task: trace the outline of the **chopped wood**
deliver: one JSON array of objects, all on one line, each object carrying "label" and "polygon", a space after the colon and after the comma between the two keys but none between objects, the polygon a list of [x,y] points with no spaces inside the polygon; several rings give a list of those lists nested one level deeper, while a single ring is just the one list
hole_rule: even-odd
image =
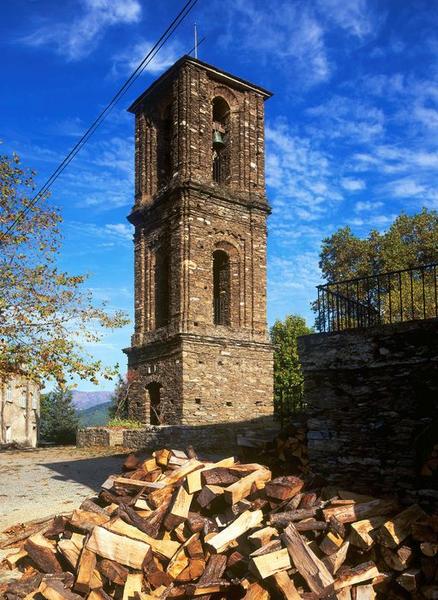
[{"label": "chopped wood", "polygon": [[263,514],[261,510],[257,510],[255,511],[246,511],[239,516],[233,523],[210,539],[206,544],[209,549],[216,553],[223,553],[235,539],[239,537],[250,529],[259,525],[263,518]]},{"label": "chopped wood", "polygon": [[25,550],[36,565],[44,573],[61,573],[63,569],[56,556],[55,549],[40,533],[33,536],[26,541],[24,545]]},{"label": "chopped wood", "polygon": [[336,552],[342,545],[344,541],[342,537],[336,534],[329,531],[322,540],[319,544],[320,549],[327,555],[330,555]]},{"label": "chopped wood", "polygon": [[354,567],[343,570],[341,575],[340,573],[334,583],[334,589],[339,590],[345,587],[368,581],[378,576],[379,572],[375,564],[371,561],[362,563]]},{"label": "chopped wood", "polygon": [[421,579],[421,570],[417,568],[413,568],[405,571],[399,575],[396,579],[400,586],[404,588],[407,591],[411,593],[417,591],[419,583]]},{"label": "chopped wood", "polygon": [[170,559],[177,551],[181,545],[179,542],[171,540],[164,540],[156,539],[119,519],[115,519],[104,527],[115,533],[126,536],[130,538],[142,541],[149,545],[151,548],[153,553],[163,557],[163,558]]},{"label": "chopped wood", "polygon": [[375,536],[371,534],[385,522],[386,517],[372,517],[372,518],[359,521],[351,524],[351,526],[349,538],[351,543],[356,546],[363,549],[368,549],[375,543]]},{"label": "chopped wood", "polygon": [[135,600],[137,595],[142,592],[143,574],[141,573],[129,573],[126,580],[123,591],[123,600]]},{"label": "chopped wood", "polygon": [[236,503],[250,494],[254,486],[258,484],[263,484],[271,478],[271,472],[266,469],[259,469],[244,477],[235,483],[224,489],[224,499],[230,504],[234,504]]},{"label": "chopped wood", "polygon": [[413,523],[425,516],[424,512],[418,505],[414,504],[383,524],[377,533],[379,543],[391,548],[397,548],[406,538],[411,532]]},{"label": "chopped wood", "polygon": [[91,532],[93,528],[97,525],[101,525],[109,521],[110,517],[106,514],[97,513],[92,511],[78,510],[74,510],[71,517],[70,522],[71,525],[80,529]]},{"label": "chopped wood", "polygon": [[281,597],[285,600],[300,600],[301,597],[298,592],[293,582],[289,576],[286,571],[281,571],[274,574],[272,578],[275,587],[279,592]]},{"label": "chopped wood", "polygon": [[346,540],[339,548],[336,552],[324,558],[323,562],[327,567],[328,569],[333,575],[336,574],[346,559],[346,558],[350,543]]},{"label": "chopped wood", "polygon": [[353,588],[354,600],[373,600],[376,598],[376,594],[374,590],[373,585],[369,584],[357,586]]},{"label": "chopped wood", "polygon": [[98,526],[93,531],[90,538],[86,544],[86,548],[105,558],[115,561],[135,569],[141,570],[144,561],[151,551],[150,545],[140,541],[118,535],[108,530]]},{"label": "chopped wood", "polygon": [[43,580],[40,585],[38,592],[48,600],[81,600],[81,596],[72,592],[64,586],[63,582],[59,580]]},{"label": "chopped wood", "polygon": [[304,485],[304,481],[299,478],[292,476],[284,476],[271,480],[266,486],[266,493],[268,497],[284,501],[290,499],[300,492]]},{"label": "chopped wood", "polygon": [[[330,597],[339,600],[372,600],[377,597],[399,600],[410,594],[415,598],[433,598],[436,591],[436,558],[438,551],[438,519],[415,505],[401,511],[393,498],[379,499],[327,486],[320,490],[317,478],[309,478],[310,491],[305,489],[301,470],[272,479],[270,469],[258,463],[239,464],[232,456],[217,462],[205,462],[193,452],[184,452],[174,448],[155,451],[155,457],[140,461],[136,455],[129,456],[124,465],[124,474],[108,477],[97,499],[87,499],[72,513],[43,519],[10,528],[5,546],[10,547],[14,539],[17,546],[4,563],[14,570],[8,580],[0,576],[0,596],[10,600],[80,600],[153,600],[198,598],[204,600],[231,598],[313,600]],[[286,435],[273,452],[283,453],[291,465],[291,457],[300,455],[300,470],[306,461],[300,439]]]},{"label": "chopped wood", "polygon": [[262,579],[265,579],[279,572],[291,568],[291,564],[289,554],[287,548],[282,548],[282,549],[262,555],[252,557],[250,563],[250,570]]},{"label": "chopped wood", "polygon": [[317,594],[321,594],[334,581],[332,576],[324,564],[305,543],[292,523],[290,523],[285,530],[281,537],[285,545],[296,568],[308,584],[311,590]]},{"label": "chopped wood", "polygon": [[97,567],[100,573],[110,581],[118,585],[123,585],[126,581],[129,572],[127,568],[116,562],[108,559],[101,559],[98,564]]},{"label": "chopped wood", "polygon": [[286,512],[282,512],[271,514],[270,519],[270,523],[273,525],[286,527],[289,523],[299,521],[316,515],[317,509],[313,508],[308,509],[299,509]]},{"label": "chopped wood", "polygon": [[393,550],[384,546],[380,546],[380,552],[385,562],[390,569],[397,571],[402,571],[406,569],[413,560],[413,553],[411,548],[407,546],[402,546],[396,550]]},{"label": "chopped wood", "polygon": [[259,548],[263,546],[267,543],[274,537],[278,537],[278,531],[273,527],[268,526],[260,529],[254,532],[248,536],[248,539],[255,548]]},{"label": "chopped wood", "polygon": [[256,582],[251,584],[242,600],[269,600],[270,596],[268,590],[258,583]]},{"label": "chopped wood", "polygon": [[188,493],[184,487],[180,486],[176,494],[175,499],[164,521],[165,527],[170,530],[175,528],[187,519],[193,497],[193,495]]},{"label": "chopped wood", "polygon": [[333,507],[322,510],[327,522],[331,516],[335,516],[340,523],[351,523],[359,520],[381,515],[385,515],[396,509],[397,505],[395,501],[390,499],[377,499],[364,503],[345,505],[347,506]]}]

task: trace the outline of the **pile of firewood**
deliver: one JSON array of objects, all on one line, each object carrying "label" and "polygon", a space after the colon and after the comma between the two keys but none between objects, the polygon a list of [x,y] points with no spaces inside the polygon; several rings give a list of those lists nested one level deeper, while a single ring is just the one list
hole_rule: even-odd
[{"label": "pile of firewood", "polygon": [[187,452],[163,449],[155,452],[152,458],[143,461],[133,454],[125,460],[123,476],[112,476],[105,481],[98,498],[89,499],[70,514],[12,529],[3,547],[16,548],[6,559],[7,568],[21,570],[21,577],[0,587],[0,596],[10,600],[24,599],[71,600],[153,600],[168,598],[231,599],[260,600],[271,599],[328,598],[362,600],[374,598],[438,598],[437,552],[438,548],[438,516],[427,515],[417,504],[402,508],[392,499],[377,499],[331,488],[307,489],[303,479],[292,475],[273,478],[269,469],[258,463],[241,464],[232,457],[213,463],[199,459],[192,450]]},{"label": "pile of firewood", "polygon": [[262,453],[264,461],[274,473],[279,474],[292,472],[299,475],[303,475],[309,473],[309,463],[306,437],[307,431],[304,423],[291,423],[279,431],[267,429],[265,431],[255,430],[245,430],[237,436],[237,442],[240,451],[246,458],[252,458],[258,453]]}]

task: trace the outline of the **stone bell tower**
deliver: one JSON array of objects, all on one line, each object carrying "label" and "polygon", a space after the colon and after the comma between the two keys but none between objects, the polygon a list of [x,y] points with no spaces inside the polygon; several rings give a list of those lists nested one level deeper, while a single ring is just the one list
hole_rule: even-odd
[{"label": "stone bell tower", "polygon": [[131,347],[127,350],[130,382],[129,415],[147,424],[183,424],[196,425],[246,421],[271,415],[273,411],[272,349],[269,341],[266,320],[266,220],[270,210],[265,194],[264,161],[264,101],[272,95],[263,89],[186,55],[178,61],[146,90],[129,108],[136,118],[135,181],[135,205],[128,219],[135,225],[135,329]]}]

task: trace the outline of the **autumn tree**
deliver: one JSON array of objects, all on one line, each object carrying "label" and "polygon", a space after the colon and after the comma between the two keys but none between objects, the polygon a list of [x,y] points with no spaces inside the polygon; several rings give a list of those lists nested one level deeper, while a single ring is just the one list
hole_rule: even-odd
[{"label": "autumn tree", "polygon": [[67,273],[59,269],[57,261],[61,245],[60,225],[61,219],[59,211],[49,204],[46,196],[40,198],[37,203],[32,202],[35,187],[34,172],[22,166],[19,156],[0,155],[0,380],[6,378],[11,371],[24,369],[29,376],[39,380],[54,380],[62,384],[75,375],[97,384],[99,375],[111,377],[112,371],[103,367],[100,361],[95,360],[85,351],[84,343],[99,341],[105,329],[121,327],[128,322],[126,315],[117,310],[110,314],[104,305],[96,306],[90,291],[84,287],[88,275]]},{"label": "autumn tree", "polygon": [[360,238],[354,235],[349,227],[340,228],[331,236],[323,240],[319,264],[324,278],[329,282],[338,282],[371,276],[371,279],[339,284],[330,288],[332,292],[324,297],[324,302],[333,304],[333,309],[347,298],[352,299],[348,307],[354,311],[354,307],[369,307],[379,321],[398,320],[408,320],[420,317],[436,317],[436,284],[437,270],[433,268],[387,275],[385,273],[410,269],[438,262],[438,211],[424,209],[413,215],[402,214],[397,217],[387,230],[382,233],[372,229],[366,238]]},{"label": "autumn tree", "polygon": [[303,376],[298,351],[297,342],[298,336],[310,334],[312,330],[308,327],[304,318],[297,315],[287,315],[283,321],[277,319],[271,329],[271,340],[274,346],[274,402],[276,414],[280,416],[294,412],[301,408],[303,393]]}]

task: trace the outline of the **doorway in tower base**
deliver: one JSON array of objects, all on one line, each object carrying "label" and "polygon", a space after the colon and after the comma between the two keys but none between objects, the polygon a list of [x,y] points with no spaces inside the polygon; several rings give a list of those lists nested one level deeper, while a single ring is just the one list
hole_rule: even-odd
[{"label": "doorway in tower base", "polygon": [[149,421],[151,425],[160,425],[164,424],[164,417],[161,396],[162,385],[157,382],[152,382],[147,385],[146,389],[148,397],[149,407]]}]

